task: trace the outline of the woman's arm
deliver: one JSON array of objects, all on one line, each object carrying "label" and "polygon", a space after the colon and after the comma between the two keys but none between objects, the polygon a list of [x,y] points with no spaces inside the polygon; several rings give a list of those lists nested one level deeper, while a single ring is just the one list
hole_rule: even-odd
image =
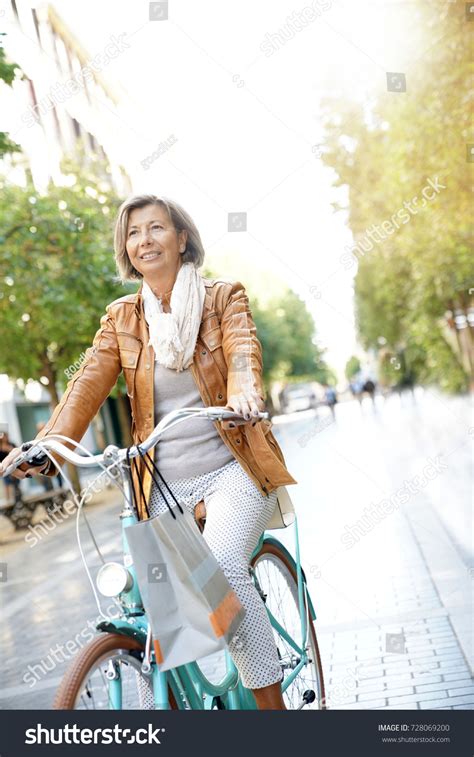
[{"label": "woman's arm", "polygon": [[239,281],[232,285],[224,310],[221,321],[221,327],[223,335],[223,351],[228,369],[227,386],[227,406],[249,418],[265,408],[262,375],[263,366],[261,344],[256,335],[256,327],[251,314],[248,297],[243,286]]}]

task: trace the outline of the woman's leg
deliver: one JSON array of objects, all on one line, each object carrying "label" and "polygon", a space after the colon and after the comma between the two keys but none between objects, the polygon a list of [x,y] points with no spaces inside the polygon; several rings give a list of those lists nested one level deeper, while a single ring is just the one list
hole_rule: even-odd
[{"label": "woman's leg", "polygon": [[236,460],[224,468],[205,495],[207,517],[203,535],[235,592],[246,610],[246,615],[229,645],[229,650],[239,672],[244,686],[251,689],[254,693],[259,709],[286,709],[281,693],[282,670],[280,665],[272,628],[262,600],[249,574],[249,562],[260,536],[273,512],[276,501],[276,493],[266,496],[261,493]]}]

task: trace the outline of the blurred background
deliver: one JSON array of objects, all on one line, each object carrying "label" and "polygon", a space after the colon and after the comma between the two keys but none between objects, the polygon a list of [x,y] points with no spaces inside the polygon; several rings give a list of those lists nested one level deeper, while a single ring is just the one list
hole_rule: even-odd
[{"label": "blurred background", "polygon": [[[129,194],[147,192],[176,199],[194,218],[206,248],[205,275],[241,281],[246,286],[263,351],[267,404],[290,471],[300,483],[290,491],[297,508],[303,560],[315,606],[330,708],[474,708],[472,669],[472,533],[470,451],[474,430],[469,401],[473,366],[474,286],[471,197],[474,137],[471,113],[474,4],[447,0],[236,3],[173,1],[37,2],[0,0],[0,452],[35,436],[83,360],[107,303],[137,288],[118,283],[113,258],[112,231],[117,208]],[[38,690],[47,708],[63,671],[57,660],[50,668],[51,644],[64,603],[76,604],[61,635],[70,640],[93,608],[75,546],[73,518],[51,522],[50,510],[66,498],[62,479],[0,483],[0,536],[5,556],[0,575],[5,584],[4,645],[11,651],[0,707],[38,707]],[[83,438],[89,450],[129,443],[130,411],[122,378]],[[93,495],[91,517],[106,542],[119,503],[116,493],[104,487]],[[14,628],[27,621],[37,636],[20,664]],[[279,536],[293,546],[289,529]]]}]

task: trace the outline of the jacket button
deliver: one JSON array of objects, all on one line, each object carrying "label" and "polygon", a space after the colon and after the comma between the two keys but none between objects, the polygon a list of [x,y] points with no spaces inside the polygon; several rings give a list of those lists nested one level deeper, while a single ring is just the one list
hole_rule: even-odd
[{"label": "jacket button", "polygon": [[239,439],[237,439],[236,442],[238,444],[240,444],[241,440]]},{"label": "jacket button", "polygon": [[146,364],[146,370],[149,370],[150,369],[150,365],[148,364]]},{"label": "jacket button", "polygon": [[206,355],[207,354],[206,350],[202,350],[201,354],[204,355]]},{"label": "jacket button", "polygon": [[270,480],[266,477],[265,476],[265,481],[268,483],[270,483]]},{"label": "jacket button", "polygon": [[221,400],[223,399],[223,395],[219,393],[217,396],[218,399]]},{"label": "jacket button", "polygon": [[264,486],[262,486],[262,490],[266,493],[264,494],[268,494],[268,491],[266,487]]}]

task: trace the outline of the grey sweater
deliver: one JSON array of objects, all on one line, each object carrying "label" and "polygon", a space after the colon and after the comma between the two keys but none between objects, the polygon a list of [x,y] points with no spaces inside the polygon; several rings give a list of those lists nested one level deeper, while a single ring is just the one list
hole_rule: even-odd
[{"label": "grey sweater", "polygon": [[[155,449],[155,462],[166,481],[197,476],[218,469],[235,458],[220,437],[212,421],[192,418],[183,421],[165,432]],[[186,407],[205,407],[190,368],[180,372],[165,367],[155,362],[154,379],[154,391],[155,425],[170,411]]]}]

